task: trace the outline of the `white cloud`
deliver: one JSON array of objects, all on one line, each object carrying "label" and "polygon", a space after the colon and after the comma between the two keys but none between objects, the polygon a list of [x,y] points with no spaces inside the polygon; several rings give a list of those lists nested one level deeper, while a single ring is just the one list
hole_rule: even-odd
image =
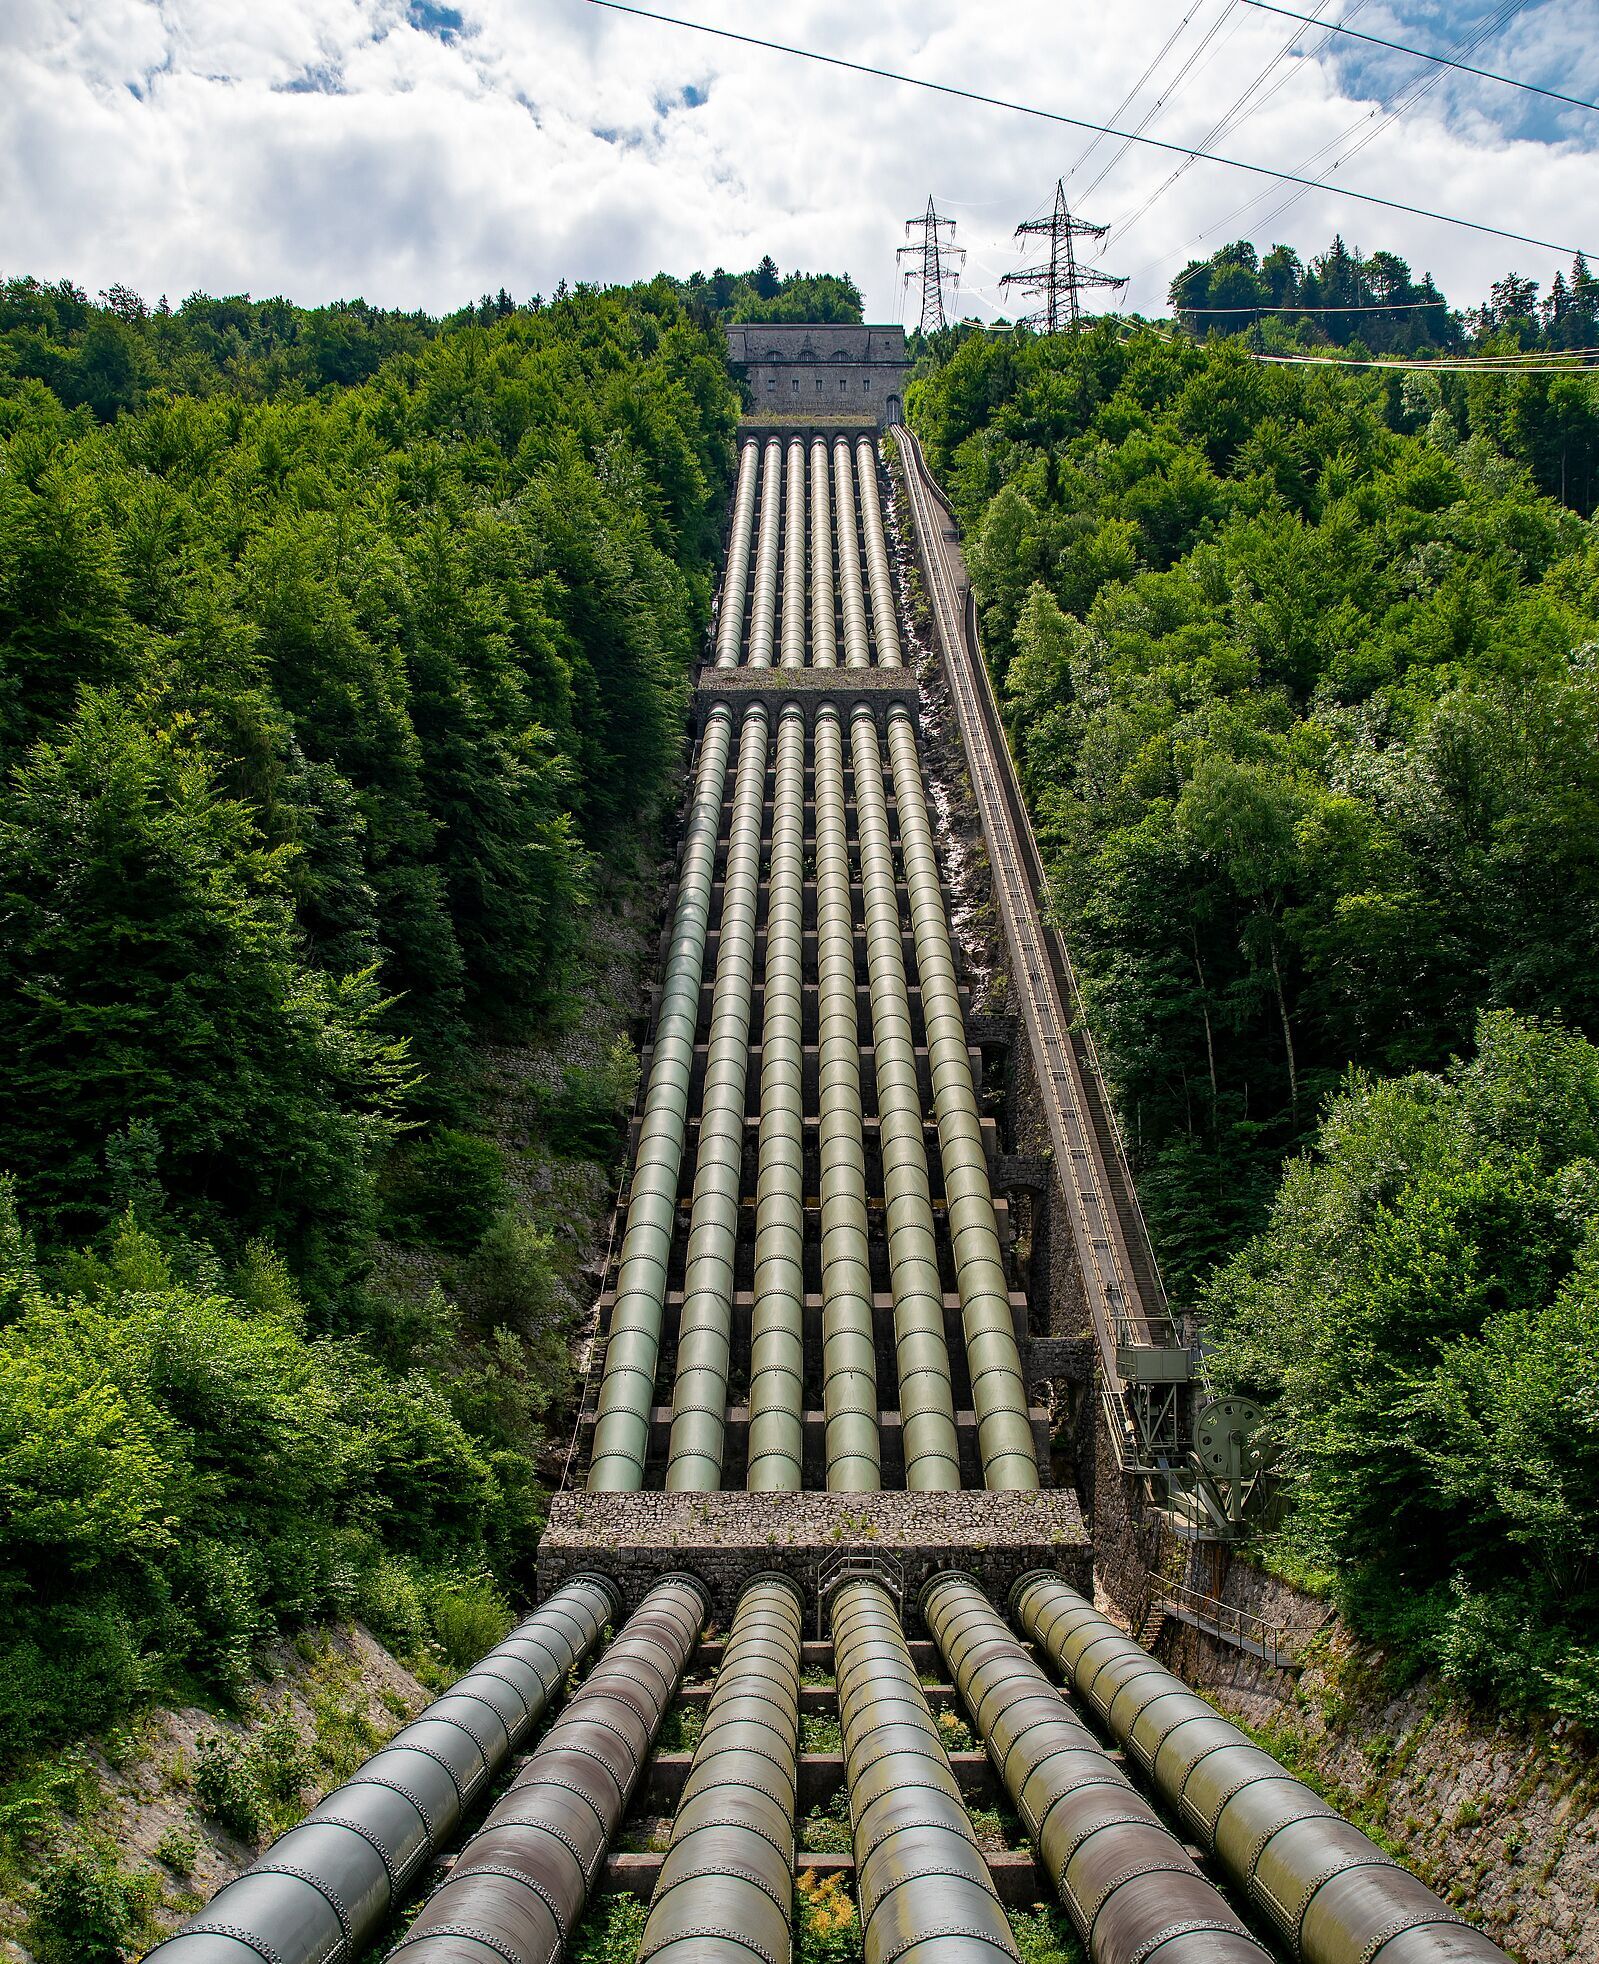
[{"label": "white cloud", "polygon": [[[308,303],[345,294],[438,310],[503,284],[521,296],[565,278],[608,280],[776,257],[781,264],[854,271],[877,318],[899,313],[893,251],[930,189],[959,221],[974,284],[990,288],[1013,259],[1010,225],[1042,202],[1088,141],[1076,131],[557,0],[7,0],[0,21],[0,267],[100,288],[118,279],[148,294],[279,290]],[[740,10],[725,0],[679,0],[693,16],[1091,118],[1107,115],[1187,9],[1187,0],[1127,0],[1096,15],[1054,1],[886,0],[871,12],[833,0]],[[1540,107],[1497,86],[1452,76],[1346,167],[1351,185],[1568,243],[1598,245],[1591,190],[1599,116]],[[1184,258],[1244,231],[1317,249],[1338,229],[1357,244],[1399,250],[1465,303],[1510,265],[1548,280],[1561,256],[1312,192],[1272,225],[1282,193],[1240,174],[1196,164],[1128,232],[1112,234],[1104,264],[1137,275],[1132,304],[1155,307]],[[1417,64],[1329,49],[1278,67],[1284,84],[1219,148],[1288,168],[1392,98]],[[1225,13],[1208,61],[1174,95],[1149,133],[1193,144],[1286,42],[1292,24],[1232,0],[1207,0],[1162,75]],[[1581,94],[1599,83],[1589,0],[1544,0],[1476,58]],[[1436,47],[1460,41],[1473,11],[1440,0],[1409,0],[1361,12],[1371,31]],[[1131,151],[1093,196],[1091,217],[1128,218],[1171,171],[1171,158]],[[1227,216],[1265,189],[1266,200],[1237,221]]]}]

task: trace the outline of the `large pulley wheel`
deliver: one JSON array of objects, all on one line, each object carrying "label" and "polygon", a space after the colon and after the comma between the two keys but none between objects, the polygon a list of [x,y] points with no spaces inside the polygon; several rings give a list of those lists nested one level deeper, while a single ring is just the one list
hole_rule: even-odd
[{"label": "large pulley wheel", "polygon": [[1209,1401],[1196,1412],[1194,1420],[1194,1453],[1202,1469],[1218,1479],[1241,1480],[1260,1466],[1261,1454],[1256,1438],[1265,1416],[1252,1400],[1234,1395]]}]

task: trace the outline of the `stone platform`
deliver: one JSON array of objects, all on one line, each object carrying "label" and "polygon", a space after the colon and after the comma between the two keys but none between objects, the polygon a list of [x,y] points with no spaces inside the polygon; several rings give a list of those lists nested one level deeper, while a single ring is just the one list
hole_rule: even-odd
[{"label": "stone platform", "polygon": [[897,703],[919,715],[919,686],[910,667],[894,668],[840,666],[791,668],[778,666],[717,669],[707,665],[698,672],[693,700],[693,713],[697,729],[702,729],[708,712],[718,703],[729,704],[738,716],[753,703],[761,703],[774,721],[786,705],[799,704],[810,726],[820,703],[831,703],[845,718],[856,703],[867,703],[881,726],[890,703]]},{"label": "stone platform", "polygon": [[806,1596],[808,1625],[816,1612],[817,1596],[842,1554],[863,1558],[883,1557],[903,1581],[908,1615],[922,1584],[937,1572],[958,1568],[973,1575],[1000,1608],[1014,1579],[1033,1568],[1052,1568],[1079,1589],[1091,1587],[1091,1549],[1075,1492],[1055,1489],[1031,1492],[753,1494],[739,1491],[699,1494],[566,1492],[554,1497],[537,1561],[541,1600],[575,1571],[597,1568],[617,1582],[632,1609],[660,1576],[678,1570],[694,1574],[711,1593],[716,1617],[726,1623],[746,1582],[762,1572],[781,1572],[797,1582]]}]

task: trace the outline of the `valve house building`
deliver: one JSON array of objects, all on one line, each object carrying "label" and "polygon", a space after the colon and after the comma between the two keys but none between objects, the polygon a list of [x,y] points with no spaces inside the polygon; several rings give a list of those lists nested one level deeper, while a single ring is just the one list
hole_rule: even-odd
[{"label": "valve house building", "polygon": [[819,424],[870,422],[882,428],[903,421],[903,383],[907,362],[905,333],[899,325],[836,325],[776,323],[740,323],[727,327],[731,361],[746,373],[751,394],[750,416],[757,421],[798,419]]}]

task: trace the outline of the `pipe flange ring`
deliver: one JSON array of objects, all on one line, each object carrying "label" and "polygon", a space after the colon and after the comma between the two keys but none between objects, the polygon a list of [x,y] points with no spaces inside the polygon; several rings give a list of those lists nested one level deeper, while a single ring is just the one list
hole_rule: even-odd
[{"label": "pipe flange ring", "polygon": [[556,1775],[541,1773],[533,1780],[528,1780],[524,1784],[557,1789],[569,1792],[584,1802],[599,1823],[603,1837],[608,1840],[610,1829],[591,1796],[574,1782]]},{"label": "pipe flange ring", "polygon": [[324,1879],[313,1872],[299,1867],[267,1859],[254,1865],[251,1872],[257,1874],[281,1874],[304,1882],[322,1896],[332,1910],[339,1924],[346,1956],[353,1956],[354,1952],[352,1927],[347,1909],[339,1895]]},{"label": "pipe flange ring", "polygon": [[764,1964],[779,1964],[779,1960],[763,1946],[755,1942],[746,1933],[723,1927],[707,1927],[690,1932],[671,1935],[648,1947],[641,1947],[636,1964],[647,1964],[647,1960],[671,1943],[681,1941],[684,1934],[707,1940],[720,1940],[732,1942],[749,1951]]},{"label": "pipe flange ring", "polygon": [[[791,1905],[762,1874],[744,1865],[720,1863],[712,1870],[689,1870],[663,1888],[658,1887],[651,1900],[651,1907],[673,1889],[691,1881],[702,1881],[708,1873],[718,1877],[745,1881],[758,1889],[787,1917],[790,1913]],[[785,1882],[789,1876],[785,1870]]]},{"label": "pipe flange ring", "polygon": [[1383,1947],[1394,1937],[1414,1928],[1436,1925],[1466,1926],[1468,1920],[1440,1905],[1436,1913],[1430,1912],[1419,1918],[1399,1917],[1379,1929],[1368,1942],[1360,1955],[1358,1964],[1372,1964]]},{"label": "pipe flange ring", "polygon": [[512,1690],[523,1710],[524,1723],[531,1721],[534,1714],[521,1687],[513,1680],[497,1670],[491,1668],[491,1659],[484,1659],[472,1671],[469,1675],[475,1677],[487,1676]]},{"label": "pipe flange ring", "polygon": [[[437,1719],[441,1722],[453,1725],[472,1741],[486,1765],[490,1764],[490,1751],[485,1742],[474,1729],[463,1720],[454,1714],[438,1714]],[[468,1692],[459,1695],[470,1698],[474,1695]]]},{"label": "pipe flange ring", "polygon": [[1305,1918],[1316,1896],[1325,1885],[1340,1875],[1356,1868],[1371,1866],[1384,1866],[1395,1868],[1401,1866],[1372,1843],[1370,1854],[1351,1853],[1329,1863],[1315,1873],[1304,1890],[1289,1933],[1297,1953]]},{"label": "pipe flange ring", "polygon": [[1176,1855],[1159,1857],[1132,1864],[1115,1871],[1105,1880],[1094,1899],[1078,1898],[1087,1922],[1091,1926],[1112,1895],[1130,1881],[1152,1874],[1192,1874],[1194,1869],[1186,1856]]},{"label": "pipe flange ring", "polygon": [[[1146,1960],[1165,1943],[1182,1935],[1206,1933],[1224,1934],[1256,1943],[1241,1923],[1215,1919],[1193,1919],[1165,1926],[1148,1936],[1127,1955],[1125,1964],[1146,1964]],[[1262,1959],[1269,1959],[1270,1953],[1257,1944]]]},{"label": "pipe flange ring", "polygon": [[586,1879],[589,1873],[588,1857],[575,1838],[564,1829],[544,1821],[495,1822],[491,1819],[464,1843],[461,1850],[461,1858],[485,1834],[500,1826],[509,1826],[544,1834],[558,1841],[571,1854]]},{"label": "pipe flange ring", "polygon": [[392,1957],[413,1943],[440,1937],[455,1937],[478,1943],[505,1959],[507,1964],[527,1964],[523,1956],[491,1932],[479,1926],[450,1924],[446,1925],[433,1925],[424,1931],[404,1937],[386,1956]]},{"label": "pipe flange ring", "polygon": [[[889,1895],[906,1884],[920,1880],[944,1877],[970,1881],[971,1877],[964,1871],[953,1867],[947,1862],[933,1862],[925,1865],[913,1867],[899,1873],[873,1894],[869,1910],[865,1905],[864,1894],[860,1895],[863,1923],[871,1918]],[[981,1861],[981,1851],[977,1851]]]},{"label": "pipe flange ring", "polygon": [[530,1874],[511,1866],[501,1865],[475,1865],[463,1871],[463,1877],[492,1876],[513,1880],[525,1886],[541,1900],[550,1912],[562,1944],[566,1942],[568,1932],[558,1903],[547,1887]]},{"label": "pipe flange ring", "polygon": [[379,1786],[395,1792],[412,1805],[422,1821],[430,1843],[436,1839],[436,1830],[430,1814],[421,1800],[404,1784],[381,1775],[367,1774],[360,1778],[358,1784]]},{"label": "pipe flange ring", "polygon": [[[969,1939],[985,1943],[1019,1961],[1019,1955],[1007,1931],[1003,1937],[997,1937],[992,1930],[972,1925],[941,1928],[936,1934],[941,1938]],[[879,1964],[894,1964],[896,1960],[917,1945],[927,1941],[930,1933],[925,1932],[906,1936],[894,1949],[885,1949],[879,1953]]]},{"label": "pipe flange ring", "polygon": [[1313,1813],[1294,1816],[1267,1827],[1258,1832],[1250,1849],[1244,1872],[1245,1885],[1253,1889],[1255,1873],[1262,1855],[1272,1839],[1286,1828],[1306,1819],[1329,1818],[1326,1814]]},{"label": "pipe flange ring", "polygon": [[[443,1769],[456,1791],[458,1798],[464,1805],[470,1797],[471,1788],[478,1783],[474,1780],[465,1789],[449,1763],[439,1752],[423,1744],[396,1738],[384,1750],[402,1750],[416,1753],[429,1758]],[[478,1776],[479,1781],[489,1770],[485,1763]]]},{"label": "pipe flange ring", "polygon": [[186,1923],[176,1935],[216,1934],[241,1943],[252,1950],[268,1964],[285,1964],[280,1955],[255,1934],[241,1927],[219,1922],[207,1922]]},{"label": "pipe flange ring", "polygon": [[[352,1819],[337,1815],[315,1815],[308,1817],[302,1825],[330,1825],[340,1827],[355,1834],[369,1845],[379,1857],[388,1879],[392,1904],[400,1889],[400,1877],[389,1852],[368,1827]],[[432,1854],[431,1839],[425,1852]]]}]

